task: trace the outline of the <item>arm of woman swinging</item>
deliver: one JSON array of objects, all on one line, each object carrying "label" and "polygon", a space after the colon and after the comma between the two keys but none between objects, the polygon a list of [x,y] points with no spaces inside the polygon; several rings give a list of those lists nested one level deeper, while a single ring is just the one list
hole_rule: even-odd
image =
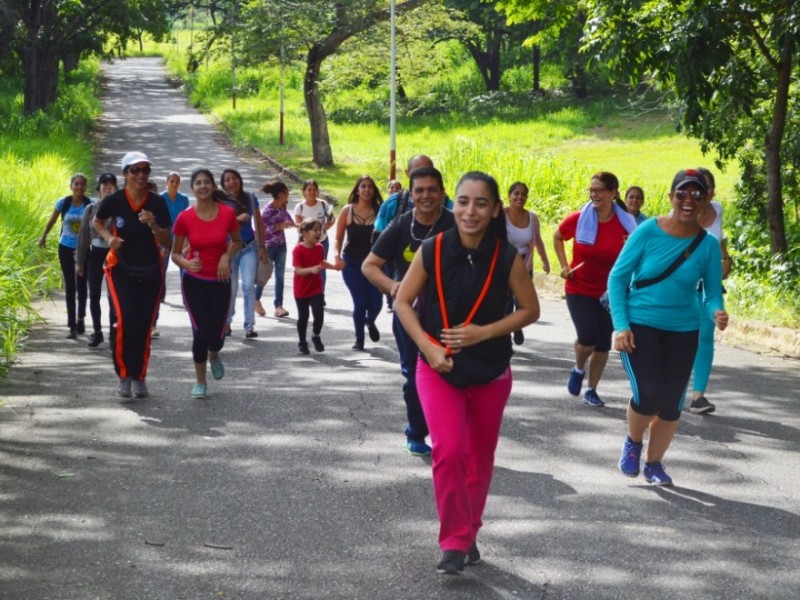
[{"label": "arm of woman swinging", "polygon": [[426,334],[412,305],[419,295],[428,279],[428,274],[425,270],[422,263],[422,253],[421,248],[415,255],[413,260],[398,289],[394,305],[396,314],[405,330],[415,343],[433,369],[439,372],[449,372],[453,366],[452,358],[447,355],[444,347],[431,341]]}]

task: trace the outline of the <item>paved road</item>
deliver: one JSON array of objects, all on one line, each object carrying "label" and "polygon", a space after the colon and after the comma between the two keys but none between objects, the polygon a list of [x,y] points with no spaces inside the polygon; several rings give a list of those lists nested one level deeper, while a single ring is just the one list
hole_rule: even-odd
[{"label": "paved road", "polygon": [[[566,395],[573,332],[561,299],[544,297],[541,321],[525,330],[528,340],[513,358],[515,383],[498,452],[496,474],[480,539],[486,562],[459,579],[436,576],[436,521],[428,464],[401,451],[404,416],[396,354],[390,334],[390,315],[383,313],[378,322],[385,339],[360,353],[351,350],[350,300],[338,273],[330,276],[323,354],[297,355],[293,320],[258,319],[259,338],[250,342],[238,330],[225,346],[226,376],[205,403],[187,399],[193,378],[189,327],[173,270],[148,379],[152,398],[124,404],[113,397],[114,377],[107,347],[93,353],[81,342],[66,341],[61,298],[48,303],[19,363],[0,385],[0,507],[0,598],[18,600],[357,598],[362,599],[775,599],[800,597],[800,524],[798,458],[800,414],[798,362],[759,356],[737,348],[719,347],[712,383],[718,414],[706,418],[685,414],[667,462],[678,486],[668,491],[624,478],[616,470],[628,390],[618,359],[612,357],[601,391],[609,406],[595,410]],[[113,167],[126,149],[143,149],[153,158],[156,172],[240,165],[250,190],[270,174],[230,152],[206,123],[166,81],[156,59],[139,59],[110,64],[103,149],[97,170]]]}]

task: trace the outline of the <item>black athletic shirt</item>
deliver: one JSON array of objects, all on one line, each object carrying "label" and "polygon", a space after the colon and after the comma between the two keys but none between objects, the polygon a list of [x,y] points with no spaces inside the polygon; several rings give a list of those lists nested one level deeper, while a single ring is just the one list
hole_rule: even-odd
[{"label": "black athletic shirt", "polygon": [[156,266],[160,265],[159,246],[149,225],[140,222],[138,214],[142,210],[147,210],[154,213],[157,225],[163,228],[168,228],[172,225],[168,208],[162,196],[149,191],[146,200],[136,211],[129,201],[124,188],[104,198],[99,204],[95,215],[98,220],[105,221],[111,217],[113,224],[113,230],[116,236],[124,240],[121,248],[115,251],[119,264],[140,267]]},{"label": "black athletic shirt", "polygon": [[[388,227],[382,232],[372,248],[372,252],[381,259],[392,262],[395,268],[395,277],[397,281],[401,281],[407,271],[414,256],[424,239],[434,236],[438,233],[452,228],[455,223],[453,214],[448,210],[443,208],[438,220],[431,226],[419,224],[414,218],[413,211],[407,212],[392,220]],[[411,230],[413,226],[413,237]]]}]

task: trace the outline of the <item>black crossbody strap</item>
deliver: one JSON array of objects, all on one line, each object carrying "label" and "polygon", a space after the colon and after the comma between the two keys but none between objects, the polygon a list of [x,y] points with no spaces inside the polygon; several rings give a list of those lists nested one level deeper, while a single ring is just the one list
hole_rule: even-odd
[{"label": "black crossbody strap", "polygon": [[707,234],[706,230],[701,228],[691,244],[687,247],[685,251],[680,254],[666,270],[656,277],[633,282],[631,288],[639,289],[653,285],[667,278],[674,272],[687,260],[702,241]]}]

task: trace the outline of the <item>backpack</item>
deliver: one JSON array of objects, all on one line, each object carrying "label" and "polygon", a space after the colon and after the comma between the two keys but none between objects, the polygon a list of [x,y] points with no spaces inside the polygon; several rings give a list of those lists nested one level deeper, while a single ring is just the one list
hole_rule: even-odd
[{"label": "backpack", "polygon": [[390,220],[393,220],[400,216],[409,210],[410,204],[410,190],[402,190],[399,194],[397,201],[397,206],[396,211],[394,217]]},{"label": "backpack", "polygon": [[[63,221],[72,204],[71,196],[66,196],[63,200],[63,204],[61,210],[61,219],[63,223]],[[91,200],[88,196],[84,196],[83,203],[84,208],[90,204],[91,204]]]}]

